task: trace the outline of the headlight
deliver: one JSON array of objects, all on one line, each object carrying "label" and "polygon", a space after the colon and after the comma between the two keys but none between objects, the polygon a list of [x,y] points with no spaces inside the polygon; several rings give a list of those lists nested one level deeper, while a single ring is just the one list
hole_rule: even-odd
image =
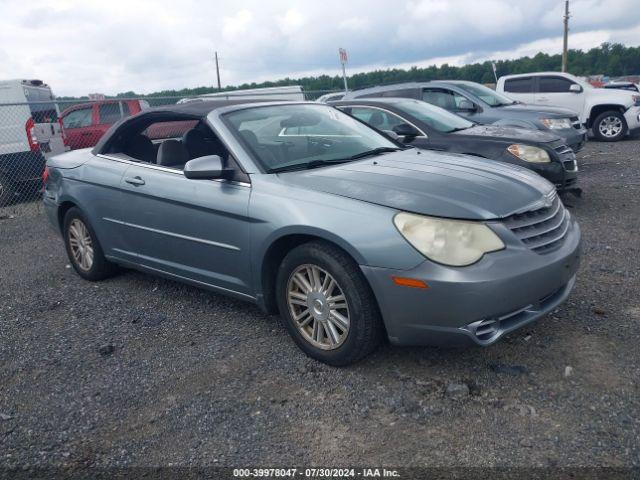
[{"label": "headlight", "polygon": [[503,249],[505,246],[501,239],[488,227],[484,224],[475,222],[443,219],[403,212],[394,216],[394,224],[407,241],[426,257],[436,262],[452,266],[466,266],[474,263],[481,259],[484,254]]},{"label": "headlight", "polygon": [[541,121],[547,128],[552,129],[567,129],[572,128],[572,124],[570,118],[542,118]]},{"label": "headlight", "polygon": [[532,163],[550,163],[550,158],[546,150],[533,146],[522,144],[511,144],[507,149],[510,153],[524,161]]},{"label": "headlight", "polygon": [[634,106],[640,106],[640,95],[632,95],[633,101],[634,102]]}]

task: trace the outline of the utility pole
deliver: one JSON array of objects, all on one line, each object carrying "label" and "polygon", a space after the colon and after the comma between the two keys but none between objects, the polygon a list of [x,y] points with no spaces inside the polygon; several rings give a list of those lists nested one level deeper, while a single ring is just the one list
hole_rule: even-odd
[{"label": "utility pole", "polygon": [[217,51],[215,51],[215,63],[217,79],[217,85],[219,91],[221,88],[220,76],[218,58]]},{"label": "utility pole", "polygon": [[565,0],[565,13],[563,19],[564,27],[563,48],[562,59],[562,63],[561,72],[567,72],[568,52],[568,42],[569,20],[570,17],[569,12],[569,0]]}]

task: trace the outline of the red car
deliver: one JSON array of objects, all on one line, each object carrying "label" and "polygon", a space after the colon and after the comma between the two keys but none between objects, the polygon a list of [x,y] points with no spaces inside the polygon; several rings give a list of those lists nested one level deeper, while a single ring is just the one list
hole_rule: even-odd
[{"label": "red car", "polygon": [[117,100],[113,99],[74,105],[64,110],[60,115],[66,136],[68,144],[72,150],[84,148],[93,147],[107,130],[115,123],[122,118],[139,113],[143,109],[149,107],[145,100]]}]

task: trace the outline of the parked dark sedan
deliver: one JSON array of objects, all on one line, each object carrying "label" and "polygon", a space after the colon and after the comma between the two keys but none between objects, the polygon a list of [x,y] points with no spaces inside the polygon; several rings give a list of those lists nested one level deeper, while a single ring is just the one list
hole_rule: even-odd
[{"label": "parked dark sedan", "polygon": [[436,106],[421,101],[401,98],[351,100],[330,103],[334,106],[402,142],[419,148],[452,152],[472,155],[519,165],[534,171],[556,185],[558,190],[576,190],[577,174],[578,169],[575,154],[559,137],[550,133],[537,130],[476,124]]},{"label": "parked dark sedan", "polygon": [[581,149],[586,141],[586,130],[580,123],[578,116],[571,110],[549,106],[531,105],[515,101],[481,84],[465,81],[434,81],[406,83],[375,87],[349,92],[342,100],[387,97],[399,97],[416,99],[438,106],[479,124],[495,125],[525,128],[550,132],[561,137],[567,145],[577,152]]}]

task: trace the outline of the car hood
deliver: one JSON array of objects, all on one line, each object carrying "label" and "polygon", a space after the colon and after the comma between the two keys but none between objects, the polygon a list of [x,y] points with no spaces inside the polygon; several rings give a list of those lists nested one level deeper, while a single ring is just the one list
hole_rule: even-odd
[{"label": "car hood", "polygon": [[460,136],[481,137],[490,137],[501,140],[517,142],[522,141],[540,143],[550,143],[558,141],[562,139],[556,135],[546,131],[537,130],[506,126],[480,125],[476,125],[470,128],[452,133],[454,135]]},{"label": "car hood", "polygon": [[578,115],[575,112],[569,109],[541,105],[537,105],[520,103],[516,103],[516,104],[499,107],[494,107],[500,110],[513,112],[530,113],[532,116],[550,118],[557,118],[574,117]]},{"label": "car hood", "polygon": [[590,96],[597,98],[599,103],[610,102],[628,106],[632,105],[634,101],[633,97],[638,95],[638,92],[620,89],[613,89],[595,88],[590,91]]},{"label": "car hood", "polygon": [[315,169],[277,174],[278,178],[287,185],[346,197],[393,208],[399,210],[441,217],[476,220],[486,220],[500,218],[531,209],[554,189],[553,185],[529,170],[509,164],[455,154],[413,149],[380,155],[375,158]]}]

